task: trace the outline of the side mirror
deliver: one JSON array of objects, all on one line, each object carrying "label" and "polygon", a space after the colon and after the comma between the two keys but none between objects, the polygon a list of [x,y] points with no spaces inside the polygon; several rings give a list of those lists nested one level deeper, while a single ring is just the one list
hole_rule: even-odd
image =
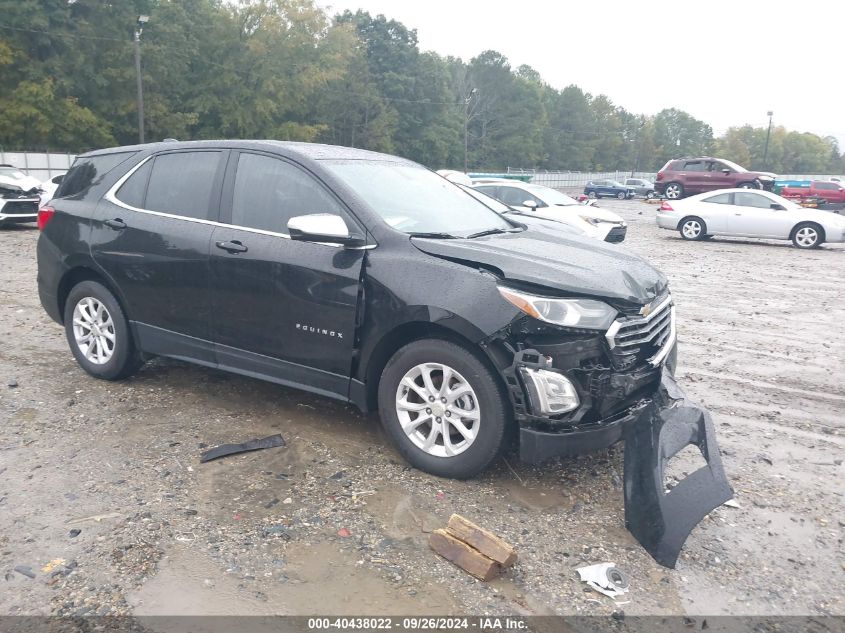
[{"label": "side mirror", "polygon": [[290,218],[287,225],[291,240],[340,244],[348,246],[362,246],[365,240],[359,235],[352,235],[342,217],[331,214],[312,214]]},{"label": "side mirror", "polygon": [[778,203],[773,203],[769,206],[774,210],[786,210],[786,209],[782,204]]},{"label": "side mirror", "polygon": [[538,204],[533,200],[527,200],[523,202],[521,206],[534,210],[538,207]]},{"label": "side mirror", "polygon": [[727,168],[723,168],[721,171],[722,173],[726,174],[726,175],[731,173],[731,170]]}]

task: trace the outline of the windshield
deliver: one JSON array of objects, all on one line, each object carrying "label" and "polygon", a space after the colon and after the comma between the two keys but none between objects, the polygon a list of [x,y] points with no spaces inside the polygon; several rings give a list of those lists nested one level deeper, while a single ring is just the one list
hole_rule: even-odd
[{"label": "windshield", "polygon": [[526,185],[525,189],[540,198],[549,205],[562,206],[570,206],[579,204],[575,199],[563,193],[551,188],[539,185]]},{"label": "windshield", "polygon": [[384,161],[352,160],[348,161],[325,161],[324,165],[351,188],[392,228],[410,234],[441,234],[445,237],[464,237],[485,231],[509,231],[515,229],[513,225],[462,189],[438,175],[420,166]]},{"label": "windshield", "polygon": [[0,176],[4,176],[16,180],[21,180],[26,178],[26,175],[21,171],[15,168],[9,167],[0,167]]}]

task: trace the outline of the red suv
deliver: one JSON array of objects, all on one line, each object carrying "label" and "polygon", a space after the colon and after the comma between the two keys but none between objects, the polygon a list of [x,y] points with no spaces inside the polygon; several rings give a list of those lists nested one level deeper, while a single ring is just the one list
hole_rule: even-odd
[{"label": "red suv", "polygon": [[752,172],[728,160],[703,157],[701,158],[687,158],[670,160],[657,174],[654,187],[658,194],[669,199],[679,199],[685,196],[718,189],[731,188],[751,188],[772,190],[776,174],[765,172]]}]

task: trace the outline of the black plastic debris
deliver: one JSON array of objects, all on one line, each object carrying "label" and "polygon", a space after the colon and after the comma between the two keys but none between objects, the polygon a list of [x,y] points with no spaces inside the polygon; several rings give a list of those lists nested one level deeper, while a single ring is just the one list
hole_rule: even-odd
[{"label": "black plastic debris", "polygon": [[260,439],[253,439],[240,444],[227,444],[218,446],[208,450],[201,454],[200,461],[202,463],[206,462],[230,455],[253,451],[277,447],[283,447],[287,445],[280,433]]},{"label": "black plastic debris", "polygon": [[[734,496],[722,465],[711,416],[706,410],[690,402],[670,374],[664,371],[661,386],[653,401],[646,406],[637,422],[628,426],[625,439],[624,484],[626,527],[657,562],[673,569],[685,541],[692,530],[708,513]],[[663,490],[664,472],[668,461],[688,445],[697,446],[707,464],[683,479],[669,491]]]},{"label": "black plastic debris", "polygon": [[32,571],[31,567],[22,565],[17,565],[19,566],[14,567],[14,571],[19,573],[31,579],[36,578],[36,574]]},{"label": "black plastic debris", "polygon": [[70,538],[74,538],[78,536],[81,532],[81,529],[76,528],[69,530],[69,534]]}]

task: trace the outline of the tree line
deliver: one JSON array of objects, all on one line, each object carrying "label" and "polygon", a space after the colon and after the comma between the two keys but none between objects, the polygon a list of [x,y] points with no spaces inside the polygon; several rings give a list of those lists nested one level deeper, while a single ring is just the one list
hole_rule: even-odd
[{"label": "tree line", "polygon": [[330,15],[309,0],[65,0],[0,0],[0,145],[7,150],[56,150],[76,152],[99,147],[138,142],[132,36],[140,13],[151,17],[142,34],[143,68],[147,139],[264,138],[335,143],[398,154],[430,166],[495,170],[516,167],[551,170],[656,170],[673,157],[714,154],[753,168],[785,173],[843,173],[845,160],[835,139],[773,127],[764,161],[766,128],[738,127],[715,139],[711,126],[673,107],[650,116],[631,113],[604,95],[592,95],[573,85],[558,90],[546,84],[536,70],[526,65],[513,68],[501,53],[486,50],[468,61],[419,50],[416,32],[399,22],[361,11]]}]

